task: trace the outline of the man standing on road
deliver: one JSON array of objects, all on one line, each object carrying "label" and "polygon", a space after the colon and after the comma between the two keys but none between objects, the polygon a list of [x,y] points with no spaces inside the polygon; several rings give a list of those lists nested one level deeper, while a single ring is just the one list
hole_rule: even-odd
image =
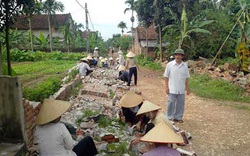
[{"label": "man standing on road", "polygon": [[170,120],[172,120],[176,122],[183,123],[184,104],[185,102],[185,90],[187,91],[187,95],[191,94],[190,93],[189,84],[188,79],[190,76],[187,64],[182,61],[183,57],[184,57],[184,53],[183,49],[176,49],[174,53],[175,60],[172,61],[167,64],[164,74],[165,80],[166,92],[168,95],[167,117]]}]

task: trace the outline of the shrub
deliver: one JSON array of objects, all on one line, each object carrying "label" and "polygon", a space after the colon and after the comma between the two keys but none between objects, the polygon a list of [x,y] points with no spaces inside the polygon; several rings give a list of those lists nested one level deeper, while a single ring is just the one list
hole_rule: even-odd
[{"label": "shrub", "polygon": [[139,65],[140,65],[153,70],[163,70],[163,68],[160,63],[154,62],[153,58],[151,57],[144,57],[143,55],[139,55],[135,57],[135,59],[138,64]]},{"label": "shrub", "polygon": [[34,87],[30,88],[28,87],[24,87],[23,90],[23,95],[25,99],[28,99],[32,101],[42,101],[46,98],[47,98],[52,95],[58,90],[59,90],[61,82],[60,78],[50,78],[45,81],[38,84]]}]

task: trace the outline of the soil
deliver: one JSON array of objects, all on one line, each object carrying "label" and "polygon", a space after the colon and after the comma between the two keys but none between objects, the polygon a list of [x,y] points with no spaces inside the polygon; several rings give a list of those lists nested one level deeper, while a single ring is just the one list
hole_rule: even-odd
[{"label": "soil", "polygon": [[[198,156],[250,156],[250,110],[238,109],[234,106],[246,105],[250,106],[250,104],[236,102],[222,101],[211,99],[207,99],[195,96],[191,91],[190,95],[186,96],[185,105],[184,123],[178,123],[177,125],[184,130],[190,133],[192,136],[191,144],[185,147],[180,147],[190,150],[194,150]],[[138,81],[138,85],[133,87],[133,88],[142,92],[143,98],[148,100],[162,107],[164,112],[166,112],[167,94],[165,93],[164,80],[162,76],[163,72],[157,72],[142,68],[140,68]]]}]

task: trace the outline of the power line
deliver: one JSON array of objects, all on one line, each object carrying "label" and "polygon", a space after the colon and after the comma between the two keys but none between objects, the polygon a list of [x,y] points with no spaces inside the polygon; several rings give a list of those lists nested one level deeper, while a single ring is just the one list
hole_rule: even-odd
[{"label": "power line", "polygon": [[90,14],[91,13],[88,13],[90,21],[93,31],[95,31],[94,26],[91,19]]}]

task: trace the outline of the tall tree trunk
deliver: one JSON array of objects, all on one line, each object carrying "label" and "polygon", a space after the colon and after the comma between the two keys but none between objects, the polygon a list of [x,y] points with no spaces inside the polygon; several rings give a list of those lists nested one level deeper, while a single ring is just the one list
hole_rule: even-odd
[{"label": "tall tree trunk", "polygon": [[159,25],[159,33],[160,47],[160,61],[162,62],[163,61],[163,57],[162,44],[162,36],[161,25]]},{"label": "tall tree trunk", "polygon": [[[11,76],[12,76],[11,69],[10,54],[9,38],[9,8],[8,4],[4,5],[6,6],[6,25],[5,29],[6,27],[5,34],[6,32],[5,37],[6,50],[7,54],[7,61],[8,75]],[[6,3],[8,3],[7,1]]]},{"label": "tall tree trunk", "polygon": [[148,55],[148,27],[146,27],[146,52]]},{"label": "tall tree trunk", "polygon": [[49,29],[50,43],[50,47],[51,53],[53,51],[53,47],[52,49],[53,43],[53,39],[52,32],[51,19],[51,13],[49,10],[48,17],[48,21]]},{"label": "tall tree trunk", "polygon": [[[134,18],[134,14],[132,9],[132,18]],[[134,19],[132,22],[132,31],[133,29],[133,25]]]},{"label": "tall tree trunk", "polygon": [[2,57],[2,43],[0,41],[0,75],[3,75],[3,70]]},{"label": "tall tree trunk", "polygon": [[31,19],[31,15],[29,15],[29,23],[30,37],[30,46],[32,51],[34,51],[33,42],[33,35],[32,26]]}]

